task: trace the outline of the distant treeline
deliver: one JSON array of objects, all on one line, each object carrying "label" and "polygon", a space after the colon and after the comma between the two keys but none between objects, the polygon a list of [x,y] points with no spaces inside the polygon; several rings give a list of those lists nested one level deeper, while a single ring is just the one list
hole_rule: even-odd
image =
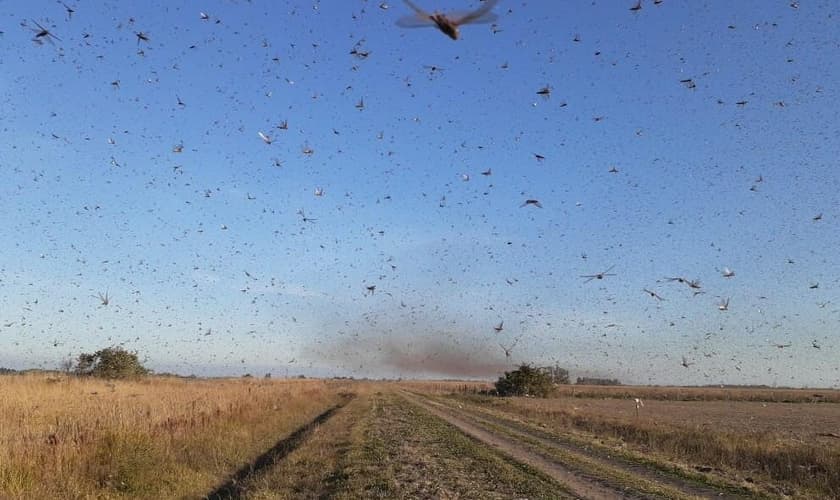
[{"label": "distant treeline", "polygon": [[9,374],[13,374],[17,373],[17,370],[7,368],[3,367],[0,367],[0,375]]},{"label": "distant treeline", "polygon": [[623,384],[617,379],[609,379],[589,377],[579,377],[575,380],[577,385],[588,385],[611,386],[618,386]]}]

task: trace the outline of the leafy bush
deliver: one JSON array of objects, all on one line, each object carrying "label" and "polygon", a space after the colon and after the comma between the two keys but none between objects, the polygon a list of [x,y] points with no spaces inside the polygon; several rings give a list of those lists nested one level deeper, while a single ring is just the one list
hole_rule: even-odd
[{"label": "leafy bush", "polygon": [[74,370],[76,374],[116,379],[138,377],[146,375],[150,372],[140,362],[136,353],[127,351],[120,347],[109,347],[98,351],[92,354],[88,353],[80,354]]},{"label": "leafy bush", "polygon": [[539,369],[527,364],[523,364],[516,370],[507,372],[495,383],[496,391],[499,396],[523,396],[546,397],[552,392],[553,388],[552,376],[544,370]]}]

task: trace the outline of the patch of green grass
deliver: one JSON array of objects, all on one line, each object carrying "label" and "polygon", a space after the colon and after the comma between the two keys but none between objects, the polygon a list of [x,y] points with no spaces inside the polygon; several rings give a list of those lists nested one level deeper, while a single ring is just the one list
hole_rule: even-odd
[{"label": "patch of green grass", "polygon": [[[425,422],[426,427],[436,439],[446,444],[455,457],[468,457],[474,469],[483,472],[482,485],[492,490],[500,490],[509,489],[519,495],[537,498],[567,498],[572,495],[563,494],[556,483],[539,471],[530,466],[505,457],[473,438],[464,434],[460,430],[441,420],[429,415],[434,421]],[[462,494],[470,494],[468,490]]]},{"label": "patch of green grass", "polygon": [[352,465],[347,469],[348,479],[336,498],[473,498],[477,499],[504,498],[572,498],[560,484],[531,467],[508,458],[419,407],[392,394],[378,396],[360,435],[363,441],[357,442],[355,450],[347,455]]},{"label": "patch of green grass", "polygon": [[370,407],[357,426],[349,433],[350,449],[341,465],[342,479],[336,486],[334,498],[341,499],[370,498],[393,498],[395,494],[393,487],[394,481],[393,466],[389,460],[382,424],[385,417],[380,395],[375,395],[370,400]]}]

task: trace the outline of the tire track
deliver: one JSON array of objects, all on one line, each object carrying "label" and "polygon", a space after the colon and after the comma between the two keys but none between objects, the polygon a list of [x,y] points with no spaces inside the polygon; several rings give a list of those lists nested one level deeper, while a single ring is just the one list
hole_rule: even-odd
[{"label": "tire track", "polygon": [[243,485],[250,478],[284,458],[301,445],[307,439],[314,429],[328,420],[355,397],[355,394],[346,394],[342,401],[317,416],[311,421],[299,428],[287,437],[279,441],[267,451],[258,457],[252,462],[242,467],[224,483],[204,497],[207,500],[218,500],[239,499],[246,491]]}]

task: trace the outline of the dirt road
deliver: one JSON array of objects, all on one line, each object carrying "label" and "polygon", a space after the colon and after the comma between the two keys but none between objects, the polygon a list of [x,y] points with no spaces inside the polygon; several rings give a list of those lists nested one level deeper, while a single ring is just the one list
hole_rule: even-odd
[{"label": "dirt road", "polygon": [[752,498],[751,494],[734,487],[716,487],[647,465],[628,461],[545,433],[519,422],[498,417],[460,403],[439,401],[416,393],[403,392],[399,394],[412,403],[418,405],[467,434],[517,460],[533,466],[567,487],[578,497],[596,499],[621,498]]},{"label": "dirt road", "polygon": [[575,495],[592,500],[605,500],[625,498],[613,489],[601,483],[594,478],[584,478],[561,464],[550,460],[522,445],[515,440],[499,434],[495,434],[448,411],[440,404],[403,392],[404,397],[413,403],[422,407],[427,411],[451,424],[466,434],[494,448],[518,461],[525,463],[540,470],[559,482],[567,486]]},{"label": "dirt road", "polygon": [[557,499],[583,498],[596,500],[639,499],[758,498],[755,494],[733,485],[712,484],[651,463],[640,463],[542,430],[526,422],[457,400],[398,390],[360,394],[349,404],[334,408],[291,440],[284,440],[283,453],[273,457],[271,461],[230,482],[217,498],[325,498],[348,499],[362,498]]}]

